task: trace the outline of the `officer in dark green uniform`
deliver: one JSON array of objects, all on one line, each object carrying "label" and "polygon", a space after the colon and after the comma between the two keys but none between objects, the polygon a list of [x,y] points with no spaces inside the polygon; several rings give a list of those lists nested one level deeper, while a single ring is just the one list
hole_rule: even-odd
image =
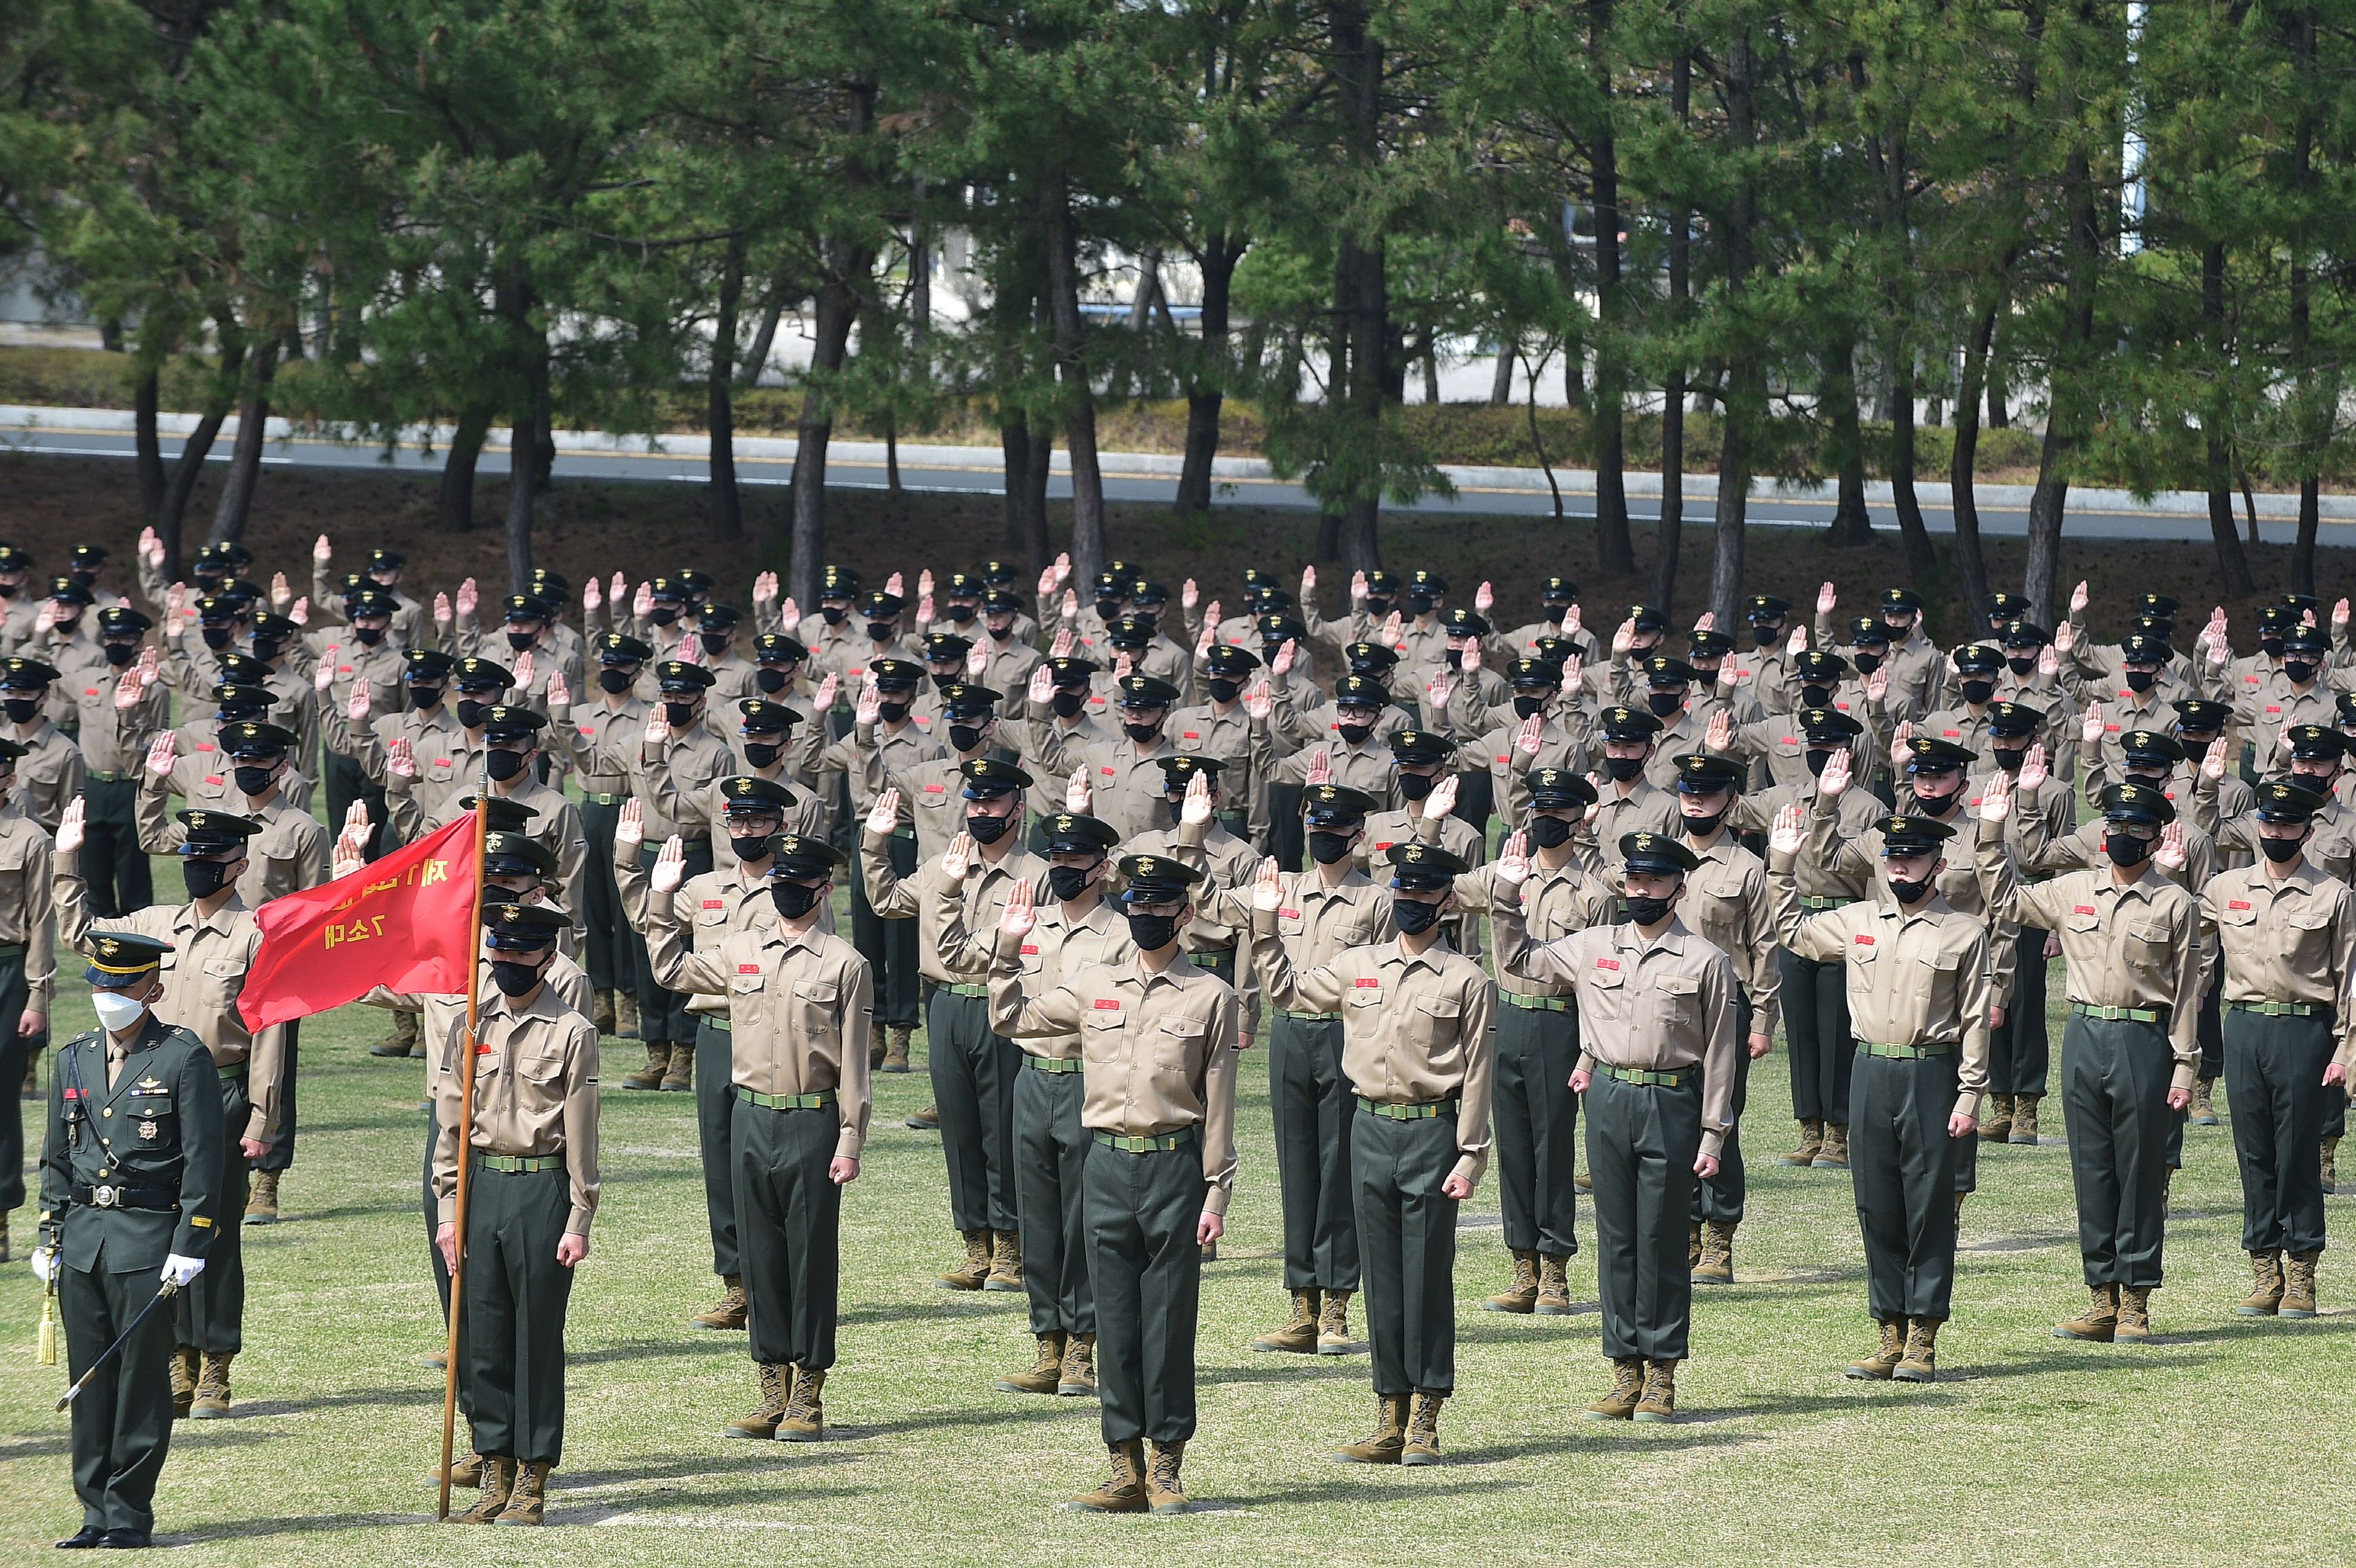
[{"label": "officer in dark green uniform", "polygon": [[[159,961],[170,944],[126,933],[97,933],[87,974],[102,1026],[67,1043],[52,1073],[42,1174],[41,1245],[34,1258],[37,1275],[57,1282],[71,1375],[80,1378],[155,1299],[159,1283],[177,1288],[198,1276],[217,1226],[224,1133],[219,1072],[202,1042],[186,1029],[165,1025],[150,1009],[163,993]],[[151,1543],[154,1491],[170,1444],[172,1397],[168,1369],[175,1319],[162,1309],[148,1315],[72,1405],[71,1441],[76,1488],[86,1510],[83,1526],[63,1547],[144,1547]]]}]

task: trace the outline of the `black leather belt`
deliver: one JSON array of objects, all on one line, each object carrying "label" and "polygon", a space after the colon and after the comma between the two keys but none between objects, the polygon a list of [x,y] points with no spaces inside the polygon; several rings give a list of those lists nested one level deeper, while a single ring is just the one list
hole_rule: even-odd
[{"label": "black leather belt", "polygon": [[173,1189],[121,1185],[75,1186],[70,1188],[70,1199],[74,1204],[104,1209],[131,1209],[165,1211],[174,1211],[179,1207],[177,1191]]}]

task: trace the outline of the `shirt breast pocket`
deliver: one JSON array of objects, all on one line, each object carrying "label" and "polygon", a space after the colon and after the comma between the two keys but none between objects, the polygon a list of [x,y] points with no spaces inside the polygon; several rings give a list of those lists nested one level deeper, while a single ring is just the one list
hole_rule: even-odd
[{"label": "shirt breast pocket", "polygon": [[129,1137],[128,1148],[157,1149],[177,1145],[178,1130],[175,1104],[169,1094],[132,1094],[123,1097],[120,1115],[124,1118],[123,1128],[115,1137]]},{"label": "shirt breast pocket", "polygon": [[244,967],[236,958],[225,956],[206,961],[202,966],[203,985],[209,1000],[218,1003],[224,1003],[234,999],[241,987]]},{"label": "shirt breast pocket", "polygon": [[1654,987],[1666,1020],[1680,1025],[1689,1025],[1697,1022],[1699,1011],[1698,980],[1690,976],[1668,975],[1658,977]]},{"label": "shirt breast pocket", "polygon": [[2148,917],[2129,922],[2127,931],[2128,957],[2134,962],[2157,967],[2166,965],[2171,950],[2174,932],[2169,923],[2162,919]]},{"label": "shirt breast pocket", "polygon": [[1422,997],[1416,999],[1409,1012],[1408,1020],[1413,1039],[1430,1053],[1438,1056],[1452,1053],[1462,1029],[1462,1003],[1456,997]]},{"label": "shirt breast pocket", "polygon": [[454,763],[446,761],[427,762],[420,772],[424,780],[438,784],[445,784],[457,777],[457,769]]},{"label": "shirt breast pocket", "polygon": [[546,1087],[554,1085],[562,1074],[564,1062],[562,1048],[543,1048],[520,1056],[518,1060],[517,1072],[519,1077],[538,1086]]},{"label": "shirt breast pocket", "polygon": [[830,981],[805,981],[793,984],[791,990],[794,1011],[801,1028],[822,1038],[831,1038],[835,1029],[836,1016],[841,993],[839,986]]},{"label": "shirt breast pocket", "polygon": [[1108,1067],[1119,1064],[1123,1049],[1123,1025],[1118,1015],[1108,1018],[1093,1015],[1084,1019],[1081,1031],[1083,1058],[1087,1063]]},{"label": "shirt breast pocket", "polygon": [[1205,1020],[1191,1019],[1172,1019],[1164,1020],[1153,1032],[1151,1038],[1154,1069],[1162,1074],[1182,1074],[1189,1072],[1203,1051],[1203,1044],[1208,1027]]}]

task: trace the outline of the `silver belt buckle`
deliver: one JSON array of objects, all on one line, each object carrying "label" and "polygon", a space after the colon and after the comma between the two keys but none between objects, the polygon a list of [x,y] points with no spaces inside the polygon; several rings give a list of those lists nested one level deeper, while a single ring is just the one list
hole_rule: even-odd
[{"label": "silver belt buckle", "polygon": [[120,1204],[124,1189],[115,1186],[95,1186],[92,1189],[94,1206],[103,1209],[116,1208]]}]

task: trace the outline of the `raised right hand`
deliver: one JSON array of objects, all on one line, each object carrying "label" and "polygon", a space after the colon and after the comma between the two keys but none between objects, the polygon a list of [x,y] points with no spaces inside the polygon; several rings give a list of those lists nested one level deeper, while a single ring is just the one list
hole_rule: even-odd
[{"label": "raised right hand", "polygon": [[1989,776],[1982,791],[1979,808],[1982,820],[1992,823],[2002,823],[2008,817],[2012,784],[2008,775],[1998,769]]},{"label": "raised right hand", "polygon": [[2103,708],[2099,701],[2089,704],[2082,724],[2081,740],[2083,746],[2093,747],[2099,745],[2104,732],[2104,719]]},{"label": "raised right hand", "polygon": [[624,804],[618,816],[615,837],[617,844],[634,850],[644,842],[645,810],[642,802],[634,794]]},{"label": "raised right hand", "polygon": [[1837,601],[1835,584],[1829,581],[1821,583],[1816,601],[1816,613],[1820,615],[1830,615],[1837,607]]},{"label": "raised right hand", "polygon": [[57,855],[65,856],[77,853],[86,840],[86,806],[84,799],[78,795],[70,802],[62,815],[55,844]]},{"label": "raised right hand", "polygon": [[1531,869],[1527,850],[1527,835],[1526,830],[1516,830],[1503,842],[1496,864],[1496,873],[1499,880],[1509,886],[1518,886],[1526,880]]},{"label": "raised right hand", "polygon": [[2222,781],[2225,775],[2227,767],[2227,741],[2222,736],[2210,743],[2202,760],[2201,770],[2205,777],[2212,781]]},{"label": "raised right hand", "polygon": [[1256,912],[1276,912],[1282,903],[1282,888],[1280,869],[1275,858],[1263,858],[1255,878],[1252,891],[1252,905]]},{"label": "raised right hand", "polygon": [[685,879],[684,848],[682,837],[674,834],[665,842],[651,870],[650,880],[653,891],[658,894],[674,894]]},{"label": "raised right hand", "polygon": [[2046,748],[2040,742],[2032,745],[2025,755],[2018,782],[2018,788],[2025,794],[2032,794],[2041,788],[2048,777],[2050,763]]},{"label": "raised right hand", "polygon": [[1835,752],[1827,760],[1818,780],[1818,794],[1827,799],[1837,800],[1852,783],[1851,752],[1844,748]]},{"label": "raised right hand", "polygon": [[1085,815],[1089,811],[1091,792],[1086,764],[1075,767],[1066,783],[1065,810],[1076,815]]},{"label": "raised right hand", "polygon": [[338,645],[330,645],[324,652],[314,676],[315,693],[326,693],[330,689],[335,673],[335,662],[339,651]]},{"label": "raised right hand", "polygon": [[415,761],[412,742],[408,738],[394,738],[388,746],[388,771],[394,776],[413,780],[421,775]]},{"label": "raised right hand", "polygon": [[146,767],[151,773],[159,778],[169,778],[176,762],[176,739],[174,731],[166,731],[156,736],[151,743],[146,759]]},{"label": "raised right hand", "polygon": [[889,837],[896,828],[900,795],[896,787],[887,787],[880,793],[866,816],[864,825],[867,834],[878,837]]},{"label": "raised right hand", "polygon": [[1000,918],[999,929],[1004,934],[1019,938],[1030,933],[1036,924],[1032,886],[1028,880],[1017,880],[1010,890]]},{"label": "raised right hand", "polygon": [[[1799,806],[1794,804],[1785,805],[1777,812],[1769,837],[1770,850],[1787,856],[1796,855],[1804,845],[1806,837]],[[1838,760],[1847,753],[1837,753],[1835,760]]]}]

